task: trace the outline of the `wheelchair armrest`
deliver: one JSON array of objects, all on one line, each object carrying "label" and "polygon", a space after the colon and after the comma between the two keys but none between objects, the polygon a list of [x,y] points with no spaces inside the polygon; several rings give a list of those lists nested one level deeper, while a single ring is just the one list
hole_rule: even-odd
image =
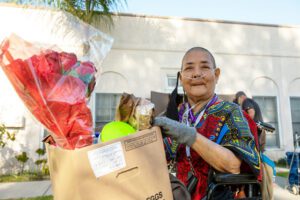
[{"label": "wheelchair armrest", "polygon": [[233,184],[253,183],[257,183],[257,179],[256,179],[255,175],[251,174],[229,174],[219,173],[215,173],[213,177],[213,178],[216,183]]}]

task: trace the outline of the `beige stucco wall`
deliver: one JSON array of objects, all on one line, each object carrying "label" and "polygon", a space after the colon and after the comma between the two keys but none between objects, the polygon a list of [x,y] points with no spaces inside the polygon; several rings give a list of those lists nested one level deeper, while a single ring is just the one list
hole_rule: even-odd
[{"label": "beige stucco wall", "polygon": [[[111,33],[115,40],[112,51],[104,62],[104,70],[118,71],[125,75],[125,77],[135,83],[140,78],[135,75],[140,75],[144,78],[142,71],[147,71],[147,77],[153,81],[151,89],[162,90],[164,85],[156,70],[161,71],[166,74],[172,74],[179,69],[182,55],[189,48],[195,46],[202,46],[212,51],[216,56],[216,60],[223,73],[218,88],[218,92],[229,94],[235,93],[239,89],[247,90],[254,95],[256,95],[255,91],[250,91],[253,81],[260,77],[265,77],[274,81],[278,87],[287,87],[292,81],[298,77],[300,72],[297,68],[299,64],[300,42],[300,28],[282,27],[211,22],[193,21],[179,19],[131,16],[122,16],[115,19],[115,28]],[[134,88],[134,85],[130,85],[130,88],[146,97],[150,92],[144,88]],[[262,95],[273,95],[277,92],[264,90]],[[131,70],[137,72],[131,74]]]},{"label": "beige stucco wall", "polygon": [[[221,68],[222,74],[217,87],[217,94],[233,94],[239,90],[243,90],[250,95],[277,96],[280,139],[280,148],[270,149],[266,152],[275,159],[283,157],[285,152],[293,149],[289,96],[300,96],[300,27],[272,26],[188,19],[153,17],[122,15],[114,18],[115,27],[108,31],[95,19],[94,25],[104,31],[109,33],[114,37],[114,43],[112,49],[102,64],[102,75],[98,81],[95,92],[101,92],[120,93],[124,91],[143,97],[149,97],[151,90],[164,92],[168,91],[166,87],[167,75],[175,75],[180,68],[181,58],[186,50],[194,46],[202,46],[212,51],[216,58],[217,65]],[[0,103],[2,108],[9,106],[12,98],[17,103],[11,108],[14,113],[19,109],[24,119],[24,126],[17,129],[17,142],[8,144],[5,148],[0,150],[0,173],[7,172],[8,167],[15,166],[14,155],[21,151],[28,151],[33,156],[36,149],[40,146],[42,127],[31,118],[11,89],[0,70],[0,84],[2,91]],[[19,8],[2,6],[0,8],[0,13],[6,13],[5,18],[10,19]],[[41,12],[41,9],[33,9],[26,13]],[[94,96],[89,103],[94,110]],[[58,14],[53,10],[53,15]],[[26,20],[26,14],[23,19]]]},{"label": "beige stucco wall", "polygon": [[[185,51],[194,46],[202,46],[212,51],[215,55],[217,64],[223,71],[217,87],[217,94],[233,94],[239,90],[244,90],[248,95],[261,96],[277,96],[280,139],[280,148],[269,149],[267,153],[276,159],[284,156],[284,152],[293,150],[293,144],[289,96],[300,96],[300,67],[300,27],[277,26],[219,22],[172,18],[123,15],[115,18],[115,28],[109,33],[116,39],[112,50],[103,64],[103,70],[122,74],[124,79],[128,81],[127,90],[139,96],[149,97],[151,90],[167,92],[166,83],[167,75],[175,75],[180,68],[181,59]],[[108,88],[112,92],[118,92],[118,88]],[[95,26],[102,27],[99,23],[95,22]],[[100,88],[95,92],[103,92]]]}]

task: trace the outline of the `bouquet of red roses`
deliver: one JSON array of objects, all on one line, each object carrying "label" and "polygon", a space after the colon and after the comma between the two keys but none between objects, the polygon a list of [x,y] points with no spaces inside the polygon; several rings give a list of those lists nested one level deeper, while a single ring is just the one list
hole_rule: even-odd
[{"label": "bouquet of red roses", "polygon": [[[16,91],[28,109],[50,132],[57,145],[63,148],[68,149],[78,148],[92,144],[92,126],[93,124],[91,112],[87,105],[88,98],[93,90],[95,85],[95,75],[97,70],[92,62],[86,61],[85,62],[78,60],[76,55],[73,53],[60,52],[49,49],[41,49],[30,43],[23,40],[16,35],[12,35],[3,41],[0,47],[0,64],[5,73]],[[23,51],[30,52],[30,57],[25,57]]]}]

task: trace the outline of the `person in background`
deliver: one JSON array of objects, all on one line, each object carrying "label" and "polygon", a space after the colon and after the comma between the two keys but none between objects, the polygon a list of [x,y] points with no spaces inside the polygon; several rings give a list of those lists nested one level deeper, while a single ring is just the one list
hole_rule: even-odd
[{"label": "person in background", "polygon": [[[259,105],[252,99],[247,97],[247,96],[244,91],[240,91],[236,93],[235,98],[233,102],[234,102],[240,105],[241,107],[256,123],[260,122],[264,122],[263,119],[261,111]],[[260,149],[262,152],[265,150],[266,137],[266,133],[265,130],[261,129],[258,128],[257,131],[259,139],[259,143]]]},{"label": "person in background", "polygon": [[[190,182],[188,178],[191,174],[197,178],[195,189],[192,193],[192,199],[197,200],[201,199],[205,197],[208,184],[208,176],[211,169],[221,172],[238,174],[242,171],[251,170],[255,175],[259,175],[260,165],[260,160],[253,136],[239,106],[233,103],[222,101],[215,93],[215,88],[221,73],[220,69],[216,67],[214,56],[206,49],[201,47],[195,47],[188,50],[183,57],[182,62],[181,70],[178,76],[185,92],[182,104],[177,98],[177,86],[172,93],[167,109],[166,116],[162,116],[154,118],[154,125],[161,127],[162,133],[176,141],[175,145],[180,144],[175,148],[172,147],[173,143],[170,143],[170,149],[176,149],[176,173],[178,179],[188,186]],[[223,196],[223,199],[227,197]]]}]

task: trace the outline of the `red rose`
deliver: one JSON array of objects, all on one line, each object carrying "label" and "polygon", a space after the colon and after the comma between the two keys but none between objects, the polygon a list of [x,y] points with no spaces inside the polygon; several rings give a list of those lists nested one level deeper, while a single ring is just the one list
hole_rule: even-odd
[{"label": "red rose", "polygon": [[[39,55],[35,55],[25,60],[18,59],[14,60],[9,48],[6,49],[2,48],[3,54],[10,63],[3,65],[3,69],[15,89],[25,105],[30,111],[50,132],[58,146],[68,149],[78,148],[92,144],[92,128],[93,124],[91,112],[87,105],[86,99],[87,85],[79,78],[69,75],[62,74],[63,69],[69,69],[77,60],[75,55],[64,53],[60,54],[56,52],[52,51],[43,52]],[[92,63],[86,62],[80,65],[79,72],[83,74],[92,74],[96,71]],[[2,56],[0,56],[0,63],[3,64]]]},{"label": "red rose", "polygon": [[77,62],[77,58],[75,54],[71,53],[62,52],[59,54],[60,60],[60,62],[64,71],[68,71],[75,66]]},{"label": "red rose", "polygon": [[81,76],[86,76],[84,75],[90,74],[92,75],[96,73],[96,69],[93,63],[89,62],[81,62],[79,67],[78,67],[75,69],[77,73]]}]

